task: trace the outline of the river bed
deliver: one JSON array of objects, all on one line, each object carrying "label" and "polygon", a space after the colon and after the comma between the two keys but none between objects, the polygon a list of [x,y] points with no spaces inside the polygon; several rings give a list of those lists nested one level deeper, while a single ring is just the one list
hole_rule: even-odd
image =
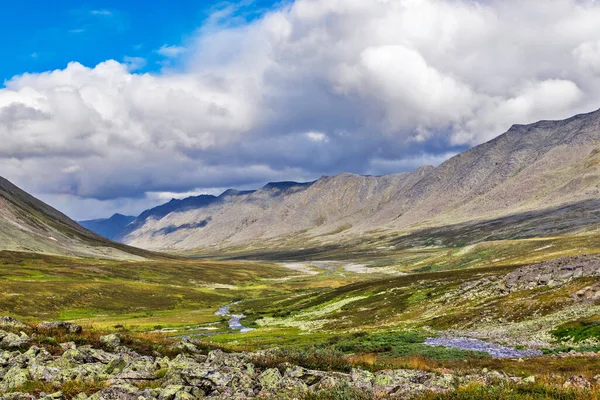
[{"label": "river bed", "polygon": [[449,338],[439,337],[437,338],[427,338],[423,344],[430,346],[442,346],[448,348],[454,348],[463,350],[467,350],[483,352],[490,354],[494,358],[512,358],[531,357],[544,354],[541,351],[532,349],[525,349],[521,350],[510,347],[488,342],[482,340],[471,338],[461,337]]}]

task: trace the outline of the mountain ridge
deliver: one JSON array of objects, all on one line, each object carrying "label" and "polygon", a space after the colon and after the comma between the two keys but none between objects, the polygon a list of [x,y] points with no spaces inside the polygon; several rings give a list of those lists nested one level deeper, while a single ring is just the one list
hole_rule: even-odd
[{"label": "mountain ridge", "polygon": [[497,218],[515,213],[537,210],[593,199],[599,194],[600,169],[600,110],[561,120],[545,120],[527,125],[514,125],[504,134],[455,156],[436,167],[424,166],[409,172],[378,176],[359,175],[348,173],[324,177],[312,182],[272,182],[257,190],[249,191],[228,190],[219,196],[206,196],[209,200],[197,207],[190,198],[174,202],[161,213],[146,211],[132,223],[122,239],[125,243],[154,250],[187,251],[267,246],[278,247],[293,247],[320,246],[382,236],[397,236],[423,229],[471,221]]}]

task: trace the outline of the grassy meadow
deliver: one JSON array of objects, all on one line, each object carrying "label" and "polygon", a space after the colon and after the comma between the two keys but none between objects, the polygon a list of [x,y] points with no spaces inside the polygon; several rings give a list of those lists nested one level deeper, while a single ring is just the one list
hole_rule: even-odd
[{"label": "grassy meadow", "polygon": [[[337,250],[321,254],[319,258],[330,263],[304,261],[301,270],[273,261],[179,258],[131,262],[76,258],[13,252],[0,252],[0,315],[10,315],[32,324],[45,320],[68,320],[81,323],[90,334],[119,330],[146,340],[186,335],[196,336],[209,348],[220,348],[229,351],[251,351],[269,348],[280,349],[256,363],[265,367],[276,366],[286,361],[309,368],[346,371],[357,366],[374,371],[385,369],[414,368],[432,371],[452,370],[467,374],[487,368],[519,376],[537,376],[544,389],[534,387],[520,398],[554,398],[544,393],[571,375],[580,375],[590,379],[600,374],[600,363],[586,352],[600,351],[599,302],[578,303],[572,295],[581,289],[597,282],[596,278],[578,279],[560,287],[525,290],[505,295],[485,293],[478,297],[464,296],[460,289],[462,283],[486,277],[502,277],[519,266],[570,255],[600,253],[600,237],[597,233],[565,236],[486,241],[464,246],[433,245],[357,253],[354,258],[342,258]],[[476,332],[479,338],[518,348],[526,346],[535,340],[543,341],[545,355],[522,362],[514,359],[493,359],[486,353],[427,346],[422,343],[426,337],[436,336],[449,331],[459,335],[463,332]],[[241,334],[228,328],[228,317],[214,316],[218,307],[232,303],[231,313],[245,315],[242,324],[255,329]],[[472,386],[462,394],[424,398],[475,398],[473,392],[493,399],[494,394]],[[556,357],[569,351],[579,353],[578,357]],[[291,258],[285,261],[299,263],[298,259]]]}]

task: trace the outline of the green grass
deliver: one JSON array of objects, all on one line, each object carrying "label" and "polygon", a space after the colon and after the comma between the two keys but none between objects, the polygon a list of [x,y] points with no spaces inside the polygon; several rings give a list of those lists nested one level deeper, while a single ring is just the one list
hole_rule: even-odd
[{"label": "green grass", "polygon": [[280,279],[291,275],[289,270],[270,264],[215,261],[172,260],[139,262],[122,262],[87,259],[80,259],[11,252],[0,252],[0,314],[10,315],[32,322],[53,319],[78,320],[88,324],[98,323],[105,325],[129,323],[146,330],[157,325],[169,327],[212,322],[219,319],[212,315],[219,306],[237,299],[270,296],[278,291],[262,283],[266,279]]},{"label": "green grass", "polygon": [[401,332],[397,333],[376,333],[372,334],[358,333],[339,339],[329,340],[332,347],[346,353],[376,353],[391,357],[403,357],[403,358],[419,356],[434,361],[443,361],[460,360],[478,358],[489,358],[488,354],[484,353],[439,347],[426,346],[422,344],[425,338],[423,335],[412,332]]},{"label": "green grass", "polygon": [[555,338],[562,342],[570,341],[574,343],[579,343],[588,340],[600,341],[600,316],[594,316],[589,318],[574,321],[558,326],[552,333]]}]

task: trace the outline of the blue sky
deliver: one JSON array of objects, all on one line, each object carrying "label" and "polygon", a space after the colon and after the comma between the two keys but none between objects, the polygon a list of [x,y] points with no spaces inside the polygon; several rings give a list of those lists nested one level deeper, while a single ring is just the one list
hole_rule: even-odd
[{"label": "blue sky", "polygon": [[170,1],[158,0],[109,0],[87,1],[65,0],[56,1],[38,0],[24,0],[3,3],[1,7],[2,19],[0,34],[4,38],[2,46],[6,58],[0,64],[0,82],[27,72],[41,72],[63,68],[73,60],[88,66],[93,66],[108,59],[113,59],[122,62],[128,57],[138,57],[147,60],[146,65],[136,72],[157,72],[164,66],[166,57],[157,51],[163,46],[182,46],[212,14],[229,6],[236,5],[240,8],[230,17],[228,23],[233,24],[257,18],[266,10],[274,6],[274,0],[263,0],[231,3],[219,1],[183,0]]}]

